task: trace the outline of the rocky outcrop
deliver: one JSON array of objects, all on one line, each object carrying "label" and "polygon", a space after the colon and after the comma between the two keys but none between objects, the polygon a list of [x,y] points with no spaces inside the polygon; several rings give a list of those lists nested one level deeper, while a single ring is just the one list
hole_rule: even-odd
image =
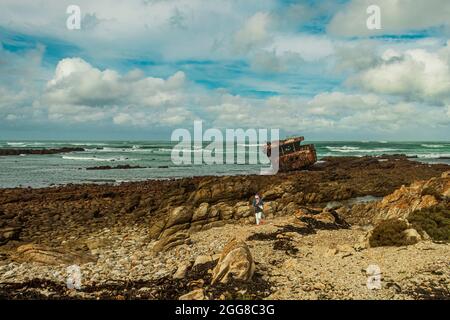
[{"label": "rocky outcrop", "polygon": [[[265,202],[265,215],[269,218],[285,215],[290,216],[303,206],[313,206],[335,200],[338,201],[365,195],[386,196],[402,185],[408,185],[416,179],[426,179],[439,175],[450,167],[441,164],[433,165],[420,164],[401,158],[390,158],[382,159],[366,157],[364,158],[330,158],[307,171],[281,173],[274,176],[259,176],[201,177],[167,180],[125,183],[118,185],[71,185],[37,189],[0,189],[0,216],[0,228],[9,227],[20,228],[20,240],[26,242],[41,243],[54,247],[60,245],[70,229],[78,235],[94,233],[105,228],[118,227],[138,223],[147,226],[149,238],[156,240],[160,240],[181,231],[191,234],[229,223],[247,224],[255,222],[251,202],[253,194],[257,191],[263,195]],[[353,209],[345,219],[351,223],[351,218],[357,214]],[[367,209],[360,216],[367,217]],[[17,237],[17,229],[13,239]]]},{"label": "rocky outcrop", "polygon": [[110,165],[103,166],[87,167],[86,170],[110,170],[123,169],[121,170],[130,169],[138,169],[145,168],[147,167],[138,166],[134,166],[126,164],[127,165],[108,166]]},{"label": "rocky outcrop", "polygon": [[409,186],[403,186],[386,196],[381,200],[373,203],[357,205],[352,208],[350,215],[365,217],[366,221],[375,224],[388,219],[407,219],[410,214],[415,211],[435,206],[450,198],[450,172],[444,172],[439,177],[435,177],[428,180],[415,181]]},{"label": "rocky outcrop", "polygon": [[233,238],[224,248],[217,264],[213,271],[212,280],[211,284],[219,283],[227,283],[231,279],[235,280],[248,281],[252,278],[255,270],[255,264],[252,255],[247,245],[244,241],[240,241]]},{"label": "rocky outcrop", "polygon": [[185,232],[178,232],[174,234],[163,238],[159,240],[154,244],[153,249],[152,249],[154,253],[164,252],[170,250],[170,249],[183,244],[188,244],[190,241],[189,234]]},{"label": "rocky outcrop", "polygon": [[[388,246],[409,245],[417,243],[421,240],[430,238],[426,229],[430,227],[430,223],[436,226],[429,230],[435,230],[438,228],[446,228],[445,224],[442,220],[445,215],[444,210],[448,207],[448,203],[450,196],[450,172],[445,172],[438,177],[435,177],[428,180],[416,181],[409,186],[402,186],[391,194],[385,196],[382,200],[367,204],[356,205],[347,213],[355,216],[364,217],[366,223],[370,223],[374,225],[374,229],[367,234],[368,244],[371,246]],[[441,214],[438,218],[422,212],[426,209],[432,209],[435,208],[436,214]],[[421,217],[416,214],[421,212]]]},{"label": "rocky outcrop", "polygon": [[17,248],[17,253],[14,258],[18,261],[25,262],[34,262],[41,263],[46,265],[75,264],[81,264],[95,261],[95,258],[89,254],[85,253],[81,254],[82,253],[72,252],[58,248],[52,248],[45,246],[34,244],[25,244],[27,245],[22,245]]},{"label": "rocky outcrop", "polygon": [[24,154],[28,155],[30,154],[34,155],[55,154],[61,153],[78,152],[84,151],[86,150],[82,148],[64,147],[65,148],[45,149],[0,149],[0,156],[15,156]]},{"label": "rocky outcrop", "polygon": [[327,208],[324,209],[307,207],[303,207],[294,212],[294,218],[300,220],[296,223],[299,225],[303,225],[314,230],[319,229],[326,229],[330,230],[337,229],[346,229],[351,226],[334,210]]}]

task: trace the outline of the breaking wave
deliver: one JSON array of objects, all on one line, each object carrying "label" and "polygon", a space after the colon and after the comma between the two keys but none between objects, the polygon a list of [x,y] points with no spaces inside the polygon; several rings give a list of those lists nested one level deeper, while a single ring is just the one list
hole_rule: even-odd
[{"label": "breaking wave", "polygon": [[61,157],[63,158],[62,159],[68,160],[83,161],[97,161],[104,162],[123,161],[137,161],[140,159],[132,159],[125,157],[104,158],[91,157],[73,156],[65,155]]},{"label": "breaking wave", "polygon": [[440,144],[439,144],[421,144],[422,147],[429,148],[443,148],[447,146]]}]

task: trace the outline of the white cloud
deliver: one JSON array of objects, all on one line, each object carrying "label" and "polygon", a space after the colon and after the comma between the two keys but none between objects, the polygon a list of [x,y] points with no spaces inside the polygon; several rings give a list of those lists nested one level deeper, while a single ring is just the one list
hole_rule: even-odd
[{"label": "white cloud", "polygon": [[435,52],[431,52],[423,49],[414,49],[401,52],[393,50],[388,50],[383,53],[378,64],[361,72],[349,79],[348,83],[355,86],[380,94],[399,95],[409,100],[428,101],[437,104],[441,104],[450,101],[450,61],[448,58],[449,46]]},{"label": "white cloud", "polygon": [[405,102],[392,102],[373,94],[349,94],[341,92],[324,92],[309,99],[298,97],[272,97],[265,100],[256,101],[236,96],[224,95],[220,97],[219,103],[206,108],[210,116],[214,119],[213,124],[218,127],[227,127],[231,128],[242,127],[262,127],[279,128],[288,132],[313,132],[317,133],[324,132],[336,134],[350,132],[370,131],[371,133],[398,134],[417,127],[430,128],[444,127],[450,125],[450,118],[447,114],[448,110]]},{"label": "white cloud", "polygon": [[233,41],[234,47],[238,52],[247,52],[260,47],[268,42],[270,38],[270,29],[271,19],[269,13],[259,12],[250,17],[243,26],[242,28],[235,33]]},{"label": "white cloud", "polygon": [[[413,30],[420,30],[432,27],[439,27],[443,26],[448,28],[450,25],[450,2],[447,0],[429,0],[425,1],[409,0],[353,0],[336,13],[329,24],[327,29],[330,34],[346,36],[364,36],[380,34],[399,34],[406,31]],[[369,30],[366,25],[366,21],[369,16],[366,11],[370,5],[378,5],[381,10],[381,30]]]},{"label": "white cloud", "polygon": [[80,58],[67,58],[60,61],[57,66],[53,78],[48,81],[45,91],[39,101],[39,106],[48,109],[49,119],[60,121],[64,120],[78,122],[111,119],[117,124],[145,125],[151,123],[157,123],[169,125],[186,118],[188,111],[180,112],[180,106],[187,101],[186,78],[183,72],[178,72],[166,79],[150,77],[146,77],[138,70],[133,70],[127,74],[123,75],[112,69],[99,70]]},{"label": "white cloud", "polygon": [[316,61],[327,57],[334,54],[334,45],[331,40],[323,36],[300,34],[279,34],[274,37],[273,43],[266,48],[271,51],[275,51],[279,55],[290,54],[294,53],[299,55],[302,58],[308,61]]}]

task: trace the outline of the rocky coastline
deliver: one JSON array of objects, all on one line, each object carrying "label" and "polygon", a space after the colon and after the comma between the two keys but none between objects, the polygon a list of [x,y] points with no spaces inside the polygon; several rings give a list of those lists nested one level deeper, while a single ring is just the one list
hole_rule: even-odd
[{"label": "rocky coastline", "polygon": [[42,149],[0,149],[0,156],[8,156],[29,155],[37,155],[56,154],[74,152],[81,152],[86,150],[84,148],[76,147],[62,147],[64,148]]},{"label": "rocky coastline", "polygon": [[[419,163],[400,156],[360,157],[325,158],[309,170],[278,174],[274,176],[247,176],[205,177],[126,183],[118,185],[70,185],[39,189],[23,188],[0,189],[0,298],[17,299],[335,299],[449,299],[450,269],[450,248],[447,241],[439,240],[422,229],[416,212],[430,208],[445,208],[437,213],[445,215],[448,204],[450,181],[448,165]],[[405,222],[397,244],[374,246],[384,235],[379,223],[394,219]],[[265,201],[266,225],[255,226],[250,201],[257,191]],[[383,274],[382,287],[372,291],[367,288],[367,266],[377,264]],[[79,268],[81,288],[71,288],[68,284],[70,266]],[[349,204],[348,200],[374,196],[375,201]],[[445,237],[445,228],[436,235]]]}]

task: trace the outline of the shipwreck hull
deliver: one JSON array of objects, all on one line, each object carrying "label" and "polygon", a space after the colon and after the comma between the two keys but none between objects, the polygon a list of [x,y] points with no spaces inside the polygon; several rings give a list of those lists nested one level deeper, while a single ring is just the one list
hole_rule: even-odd
[{"label": "shipwreck hull", "polygon": [[279,171],[283,172],[297,170],[301,170],[306,169],[313,165],[317,160],[316,150],[314,145],[312,144],[301,145],[301,142],[305,139],[302,137],[280,140],[280,141],[274,144],[268,144],[266,148],[267,155],[270,157],[273,148],[277,146],[279,147],[279,155],[278,159],[272,159],[272,162],[277,161],[278,163]]}]

